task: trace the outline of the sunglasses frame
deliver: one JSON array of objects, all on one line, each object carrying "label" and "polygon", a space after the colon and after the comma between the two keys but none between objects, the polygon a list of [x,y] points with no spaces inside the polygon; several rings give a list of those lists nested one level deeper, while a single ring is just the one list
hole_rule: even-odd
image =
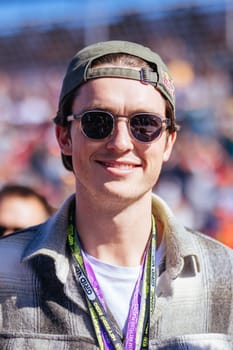
[{"label": "sunglasses frame", "polygon": [[[77,120],[81,120],[81,130],[84,136],[90,140],[93,141],[98,142],[103,141],[107,139],[113,135],[115,129],[116,121],[119,118],[125,118],[127,121],[128,130],[131,137],[138,142],[143,143],[151,143],[157,140],[161,137],[163,131],[168,129],[169,126],[171,126],[171,121],[169,118],[161,119],[163,118],[159,115],[153,113],[147,112],[141,112],[133,114],[129,116],[120,115],[114,116],[111,112],[103,110],[95,109],[91,110],[87,110],[81,113],[75,114],[74,114],[67,116],[67,121],[69,122]],[[92,138],[90,137],[84,132],[82,124],[82,118],[86,113],[97,112],[104,113],[108,115],[112,118],[113,124],[112,130],[106,137],[98,139]],[[141,115],[154,117],[154,119],[160,120],[161,124],[161,128],[160,132],[157,137],[156,137],[152,140],[147,141],[143,141],[135,137],[131,130],[130,125],[130,120],[135,117]],[[163,125],[167,126],[164,129]]]}]

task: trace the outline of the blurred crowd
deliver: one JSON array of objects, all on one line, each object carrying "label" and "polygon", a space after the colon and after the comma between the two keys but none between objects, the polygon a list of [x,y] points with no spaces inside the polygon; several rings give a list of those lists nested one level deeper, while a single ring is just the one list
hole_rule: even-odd
[{"label": "blurred crowd", "polygon": [[[228,69],[206,61],[201,70],[198,61],[186,59],[184,55],[178,58],[173,55],[169,56],[166,50],[168,62],[177,88],[177,119],[181,127],[173,155],[170,161],[164,165],[162,176],[154,191],[166,199],[185,225],[202,231],[233,247],[233,88],[233,77]],[[19,70],[0,71],[0,149],[1,155],[0,180],[0,186],[10,181],[26,184],[34,187],[47,197],[53,207],[57,207],[68,194],[73,192],[74,185],[72,175],[64,169],[61,163],[59,150],[56,143],[52,119],[56,112],[60,86],[64,71],[59,68],[40,68]],[[166,45],[165,41],[159,52],[164,56],[163,50]]]},{"label": "blurred crowd", "polygon": [[2,185],[8,182],[15,182],[34,187],[49,199],[52,204],[55,208],[72,189],[70,184],[72,177],[63,168],[60,159],[60,153],[57,146],[52,119],[56,111],[58,96],[58,90],[60,86],[62,77],[61,72],[44,70],[40,69],[37,70],[30,70],[10,72],[0,72],[0,109],[1,113],[0,128],[0,147],[2,163],[5,166],[0,167],[0,184]]}]

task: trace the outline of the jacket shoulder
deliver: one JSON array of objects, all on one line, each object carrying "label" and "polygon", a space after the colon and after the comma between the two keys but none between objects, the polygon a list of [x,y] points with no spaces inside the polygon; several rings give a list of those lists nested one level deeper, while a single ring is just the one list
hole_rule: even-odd
[{"label": "jacket shoulder", "polygon": [[196,239],[200,245],[203,245],[210,248],[214,250],[214,249],[219,250],[224,252],[225,251],[233,257],[233,249],[227,246],[221,242],[210,236],[199,231],[191,229],[186,227],[186,231],[194,237],[194,239]]},{"label": "jacket shoulder", "polygon": [[200,266],[200,270],[206,273],[208,280],[213,282],[216,288],[217,284],[219,290],[220,287],[227,289],[227,285],[230,289],[233,278],[233,250],[229,247],[220,242],[215,239],[200,232],[189,229],[187,233],[189,232],[193,237],[196,242],[196,246],[198,247],[198,258]]}]

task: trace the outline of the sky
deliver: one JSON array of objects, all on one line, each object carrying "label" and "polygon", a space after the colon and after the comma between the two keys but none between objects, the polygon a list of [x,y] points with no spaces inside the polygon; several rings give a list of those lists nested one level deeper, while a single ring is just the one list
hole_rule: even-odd
[{"label": "sky", "polygon": [[0,27],[2,30],[16,27],[23,25],[44,24],[51,22],[60,22],[68,19],[77,20],[81,26],[87,17],[93,15],[93,21],[95,18],[95,13],[97,12],[109,19],[114,16],[120,15],[122,12],[132,10],[132,9],[140,11],[140,13],[149,13],[153,7],[154,11],[158,10],[176,8],[182,5],[186,7],[202,5],[223,6],[233,0],[0,0]]}]

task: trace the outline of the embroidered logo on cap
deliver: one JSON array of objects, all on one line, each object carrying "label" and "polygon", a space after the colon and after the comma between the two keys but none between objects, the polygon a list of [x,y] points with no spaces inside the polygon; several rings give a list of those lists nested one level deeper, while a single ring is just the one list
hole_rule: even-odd
[{"label": "embroidered logo on cap", "polygon": [[169,75],[168,72],[164,71],[162,71],[162,82],[172,97],[174,97],[175,93],[175,88],[173,80]]}]

